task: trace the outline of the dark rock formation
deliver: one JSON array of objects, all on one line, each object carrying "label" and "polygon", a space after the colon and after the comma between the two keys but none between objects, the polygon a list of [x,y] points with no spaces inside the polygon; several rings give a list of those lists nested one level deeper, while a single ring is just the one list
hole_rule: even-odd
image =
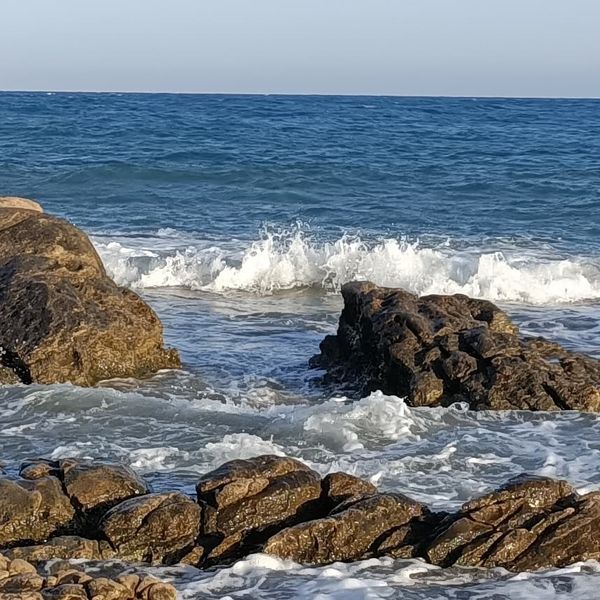
[{"label": "dark rock formation", "polygon": [[321,477],[298,460],[267,455],[251,459],[231,461],[204,476],[197,485],[198,500],[203,506],[203,537],[201,543],[207,553],[206,560],[210,561],[236,555],[243,546],[253,547],[268,538],[271,533],[288,525],[294,524],[318,514],[321,495]]},{"label": "dark rock formation", "polygon": [[396,534],[395,546],[407,546],[415,543],[415,534],[419,529],[419,521],[424,517],[426,510],[422,505],[400,494],[378,494],[342,505],[327,517],[300,524],[283,530],[276,534],[266,543],[264,552],[304,564],[317,565],[338,561],[351,561],[378,555],[379,546],[391,535]]},{"label": "dark rock formation", "polygon": [[79,567],[57,563],[37,567],[25,560],[9,558],[0,554],[0,600],[176,600],[176,588],[153,577],[131,573],[125,573],[113,579],[87,573]]},{"label": "dark rock formation", "polygon": [[0,203],[0,375],[0,383],[24,382],[54,383],[67,381],[80,385],[93,385],[99,380],[117,377],[142,377],[163,368],[176,368],[181,364],[176,351],[164,349],[160,321],[154,312],[134,293],[118,286],[108,277],[96,252],[85,234],[67,222],[34,210],[2,207]]},{"label": "dark rock formation", "polygon": [[130,560],[169,564],[176,562],[190,550],[199,534],[201,513],[200,506],[188,497],[178,492],[157,494],[149,494],[124,501],[106,513],[100,524],[100,530],[116,551],[119,557]]},{"label": "dark rock formation", "polygon": [[[262,551],[305,564],[315,565],[385,556],[423,559],[438,566],[502,567],[514,572],[567,565],[581,560],[600,559],[600,491],[581,496],[565,481],[523,476],[486,495],[466,503],[456,513],[433,513],[421,504],[399,493],[380,493],[368,482],[344,473],[333,473],[322,479],[302,462],[286,457],[262,456],[251,459],[231,461],[202,477],[197,486],[198,502],[180,492],[147,494],[144,483],[128,469],[114,465],[76,461],[30,461],[22,466],[23,478],[0,477],[0,547],[8,561],[109,560],[116,559],[163,564],[181,563],[204,567],[226,564],[252,552]],[[11,579],[6,588],[39,591],[39,580],[27,571],[23,577]],[[0,565],[0,600],[4,576]]]},{"label": "dark rock formation", "polygon": [[460,295],[448,296],[435,295],[419,297],[403,290],[378,287],[371,283],[355,282],[342,287],[344,306],[336,336],[327,336],[321,344],[321,354],[311,360],[311,366],[327,369],[326,382],[349,383],[364,393],[377,389],[406,398],[411,406],[447,406],[455,402],[466,402],[473,409],[579,410],[600,411],[600,361],[571,352],[541,338],[523,338],[504,312],[489,302]]}]

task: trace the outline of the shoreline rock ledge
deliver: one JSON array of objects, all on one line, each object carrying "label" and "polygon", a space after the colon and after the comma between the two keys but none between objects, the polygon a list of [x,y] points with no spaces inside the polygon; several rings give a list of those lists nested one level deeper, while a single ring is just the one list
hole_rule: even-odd
[{"label": "shoreline rock ledge", "polygon": [[161,369],[181,367],[177,350],[164,348],[162,325],[153,310],[134,292],[116,285],[107,275],[103,265],[91,242],[83,232],[66,221],[43,213],[36,203],[27,204],[24,199],[0,198],[0,384],[22,382],[47,384],[68,382],[83,386],[91,386],[101,380],[119,377],[144,377]]},{"label": "shoreline rock ledge", "polygon": [[320,345],[321,353],[311,359],[310,366],[327,370],[323,380],[324,384],[345,385],[363,395],[377,389],[402,397],[412,406],[448,406],[456,402],[465,402],[474,410],[575,410],[600,412],[600,360],[570,351],[541,337],[535,338],[522,336],[505,312],[490,302],[461,295],[432,295],[420,297],[401,289],[379,287],[369,282],[352,282],[342,287],[344,305],[336,335],[327,336]]},{"label": "shoreline rock ledge", "polygon": [[[514,572],[566,566],[576,562],[600,559],[600,491],[581,494],[566,481],[528,475],[514,478],[501,487],[468,502],[452,513],[437,512],[399,492],[380,491],[370,482],[346,473],[331,473],[323,478],[304,463],[292,458],[267,455],[227,462],[198,479],[196,499],[181,492],[153,492],[135,472],[122,465],[99,461],[33,459],[21,464],[19,474],[0,475],[0,560],[40,563],[65,560],[122,561],[160,565],[183,564],[199,568],[224,566],[258,551],[306,565],[324,565],[339,561],[349,562],[385,556],[406,559],[419,559],[442,567],[461,566],[488,568],[502,567]],[[19,580],[4,580],[0,565],[0,595]]]}]

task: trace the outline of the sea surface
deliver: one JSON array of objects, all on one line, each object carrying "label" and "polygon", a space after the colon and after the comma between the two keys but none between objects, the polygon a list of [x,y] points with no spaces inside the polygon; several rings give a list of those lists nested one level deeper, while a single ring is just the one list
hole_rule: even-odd
[{"label": "sea surface", "polygon": [[[164,323],[167,342],[181,350],[184,367],[143,381],[118,380],[87,390],[68,385],[0,387],[0,458],[12,469],[28,456],[105,458],[123,461],[144,474],[156,490],[181,489],[191,493],[200,475],[228,460],[270,453],[300,458],[323,474],[341,469],[368,478],[383,489],[403,492],[438,509],[450,509],[524,471],[569,479],[581,492],[600,489],[600,416],[580,413],[471,412],[459,405],[446,409],[410,409],[401,398],[376,393],[354,401],[319,386],[307,363],[326,334],[334,332],[341,305],[339,290],[344,281],[364,279],[417,292],[464,293],[494,301],[507,310],[525,333],[541,335],[600,358],[600,101],[418,98],[4,93],[0,95],[0,194],[30,197],[89,232],[112,278],[138,292],[155,308]],[[594,561],[534,574],[510,574],[502,570],[442,569],[417,561],[382,559],[312,569],[258,554],[220,570],[157,568],[153,572],[174,582],[183,599],[306,599],[367,600],[383,598],[472,600],[598,598],[600,565]]]}]

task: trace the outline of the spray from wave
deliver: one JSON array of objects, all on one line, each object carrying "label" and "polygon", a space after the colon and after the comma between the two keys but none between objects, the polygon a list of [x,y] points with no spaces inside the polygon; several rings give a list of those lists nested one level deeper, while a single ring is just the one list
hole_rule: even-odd
[{"label": "spray from wave", "polygon": [[173,235],[174,247],[165,248],[163,243],[158,250],[145,246],[129,247],[118,241],[95,240],[97,248],[111,276],[120,284],[136,288],[180,287],[221,293],[231,290],[241,290],[264,295],[300,287],[316,287],[335,292],[345,283],[352,280],[370,280],[380,285],[404,288],[419,294],[440,293],[461,293],[494,301],[536,304],[555,304],[600,299],[600,267],[596,260],[580,258],[544,258],[515,247],[513,252],[485,252],[474,248],[458,251],[444,244],[434,247],[424,247],[418,242],[391,238],[369,242],[356,237],[344,236],[332,242],[317,242],[300,229],[290,232],[276,233],[268,232],[244,248],[234,249],[197,242],[181,246],[181,236]]}]

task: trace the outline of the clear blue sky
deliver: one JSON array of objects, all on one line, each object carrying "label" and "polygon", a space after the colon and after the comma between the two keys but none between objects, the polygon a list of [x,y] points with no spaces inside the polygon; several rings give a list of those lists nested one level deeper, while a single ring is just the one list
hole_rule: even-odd
[{"label": "clear blue sky", "polygon": [[553,96],[600,97],[600,0],[0,0],[0,90],[76,90],[169,91],[236,93],[311,93],[432,95]]}]

